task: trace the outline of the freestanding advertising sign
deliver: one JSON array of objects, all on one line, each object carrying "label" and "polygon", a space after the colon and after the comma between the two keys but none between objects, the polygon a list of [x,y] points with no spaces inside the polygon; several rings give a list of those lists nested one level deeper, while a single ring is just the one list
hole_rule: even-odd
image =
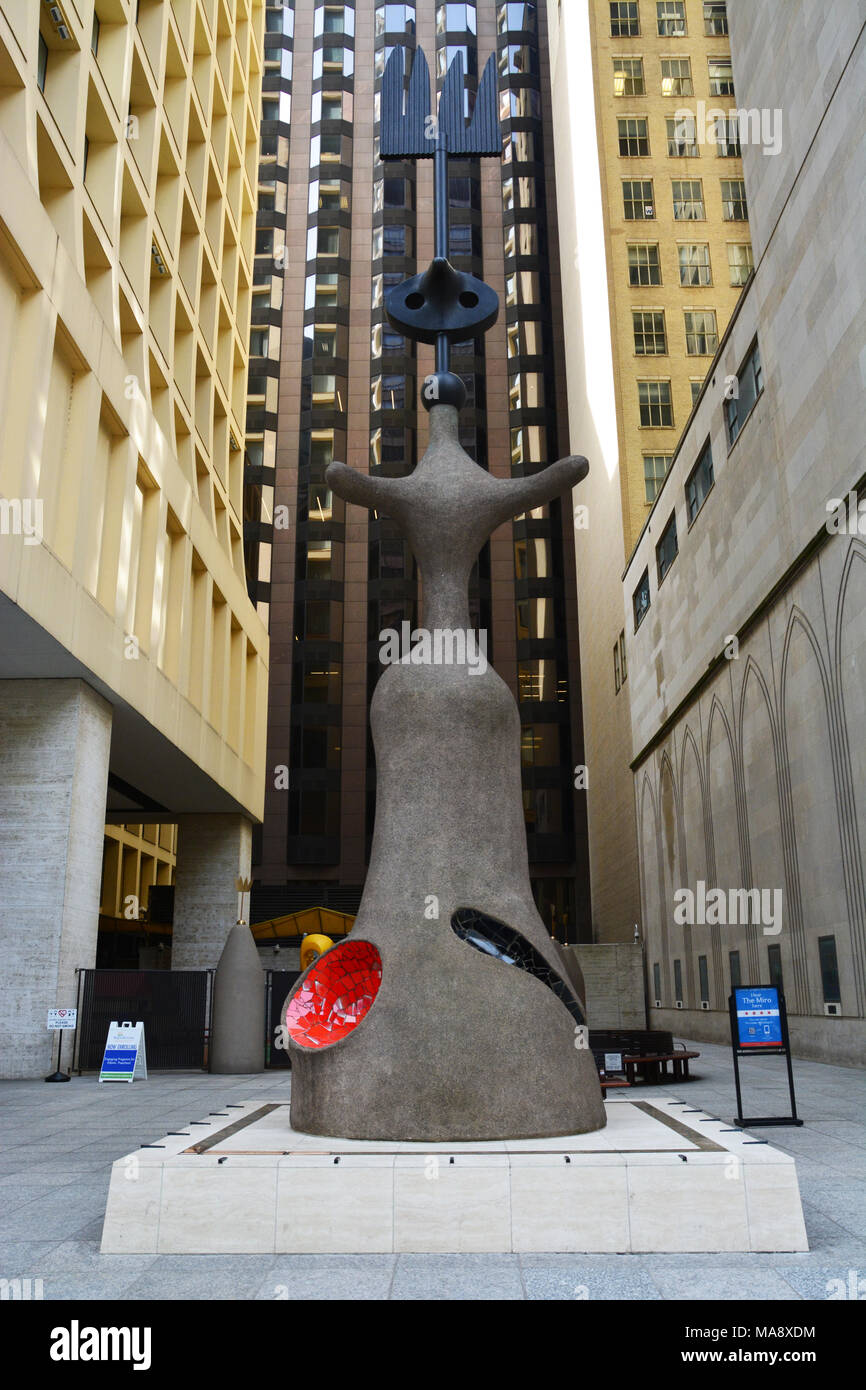
[{"label": "freestanding advertising sign", "polygon": [[[737,1102],[737,1116],[735,1123],[741,1127],[765,1125],[802,1125],[803,1121],[797,1118],[786,1011],[784,997],[776,987],[735,988],[729,999],[729,1007]],[[787,1062],[791,1111],[790,1117],[760,1117],[747,1119],[743,1117],[739,1069],[739,1057],[757,1055],[784,1055]]]},{"label": "freestanding advertising sign", "polygon": [[98,1082],[111,1081],[133,1082],[136,1077],[147,1079],[144,1025],[140,1022],[112,1022],[110,1025]]}]

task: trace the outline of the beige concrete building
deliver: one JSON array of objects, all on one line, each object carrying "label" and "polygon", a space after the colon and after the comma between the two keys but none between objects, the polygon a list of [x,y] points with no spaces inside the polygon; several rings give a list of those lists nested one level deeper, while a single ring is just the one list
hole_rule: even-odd
[{"label": "beige concrete building", "polygon": [[866,83],[866,3],[850,0],[823,6],[769,0],[759,7],[731,5],[731,44],[740,103],[783,115],[782,148],[772,157],[758,146],[742,146],[756,263],[623,579],[642,904],[652,1024],[720,1042],[728,1036],[727,1001],[732,985],[781,984],[786,996],[794,1048],[802,1055],[862,1064],[866,1050],[866,547],[864,420],[866,291],[861,235],[866,217],[866,134],[862,96]]},{"label": "beige concrete building", "polygon": [[596,939],[632,941],[639,905],[635,825],[630,810],[628,674],[621,600],[621,569],[640,533],[752,263],[725,5],[698,0],[609,2],[600,0],[549,0],[556,168],[566,323],[571,444],[590,458],[592,471],[580,494],[587,513],[575,517],[586,748],[593,926]]},{"label": "beige concrete building", "polygon": [[233,875],[249,870],[251,826],[263,809],[268,636],[246,593],[243,547],[243,461],[265,5],[262,0],[22,0],[0,0],[0,579],[0,858],[5,888],[0,914],[0,1064],[5,1075],[39,1075],[49,1067],[45,1009],[75,1004],[75,969],[94,964],[105,823],[179,823],[174,965],[214,963],[237,910]]}]

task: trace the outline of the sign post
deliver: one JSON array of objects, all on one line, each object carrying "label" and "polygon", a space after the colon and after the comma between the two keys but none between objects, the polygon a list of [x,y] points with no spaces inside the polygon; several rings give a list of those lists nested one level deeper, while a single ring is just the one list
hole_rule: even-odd
[{"label": "sign post", "polygon": [[[797,1117],[786,1008],[784,996],[776,987],[735,988],[729,998],[729,1009],[737,1104],[737,1116],[734,1122],[740,1128],[765,1125],[801,1126],[804,1122]],[[743,1118],[739,1066],[739,1057],[756,1055],[782,1055],[786,1057],[791,1110],[790,1116]]]},{"label": "sign post", "polygon": [[61,1068],[62,1041],[64,1031],[76,1029],[77,1022],[77,1009],[49,1009],[47,1020],[47,1027],[49,1031],[55,1031],[59,1032],[57,1063],[57,1068],[54,1073],[44,1078],[46,1082],[66,1082],[70,1081],[70,1075],[63,1072]]},{"label": "sign post", "polygon": [[132,1083],[136,1077],[147,1080],[146,1054],[143,1022],[111,1022],[109,1029],[98,1081],[122,1081]]}]

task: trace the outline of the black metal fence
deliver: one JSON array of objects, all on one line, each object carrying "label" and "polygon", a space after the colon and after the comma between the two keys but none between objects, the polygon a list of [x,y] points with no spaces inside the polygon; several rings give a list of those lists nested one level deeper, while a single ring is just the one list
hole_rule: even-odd
[{"label": "black metal fence", "polygon": [[[99,1070],[111,1021],[144,1022],[147,1067],[150,1071],[207,1069],[213,971],[135,970],[87,969],[79,973],[78,1014],[74,1067],[79,1073]],[[266,993],[266,1037],[263,1041],[263,1065],[282,1070],[290,1066],[288,1050],[281,1046],[281,1013],[285,1000],[300,971],[263,971],[263,987]]]},{"label": "black metal fence", "polygon": [[148,1070],[197,1069],[206,1067],[212,975],[211,971],[131,970],[108,970],[86,969],[79,973],[79,1020],[75,1066],[80,1071],[99,1071],[110,1022],[126,1020],[143,1023]]},{"label": "black metal fence", "polygon": [[287,1047],[279,1045],[285,1042],[281,1035],[282,1023],[282,1010],[291,988],[299,977],[300,971],[282,971],[268,970],[267,975],[267,1002],[266,1017],[268,1021],[268,1046],[266,1052],[266,1067],[277,1069],[290,1069],[290,1061]]}]

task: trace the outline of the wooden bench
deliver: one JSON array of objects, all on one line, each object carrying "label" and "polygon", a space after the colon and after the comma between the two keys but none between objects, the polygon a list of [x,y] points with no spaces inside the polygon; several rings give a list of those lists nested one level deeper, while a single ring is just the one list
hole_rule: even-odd
[{"label": "wooden bench", "polygon": [[674,1082],[689,1081],[689,1061],[700,1056],[698,1051],[688,1051],[683,1048],[666,1053],[629,1055],[622,1057],[627,1079],[631,1084],[635,1083],[638,1071],[642,1072],[642,1078],[647,1085],[660,1084],[668,1075],[668,1063],[672,1064],[673,1078]]},{"label": "wooden bench", "polygon": [[632,1083],[627,1080],[619,1078],[615,1078],[609,1079],[600,1075],[600,1081],[603,1097],[609,1089],[629,1088]]}]

